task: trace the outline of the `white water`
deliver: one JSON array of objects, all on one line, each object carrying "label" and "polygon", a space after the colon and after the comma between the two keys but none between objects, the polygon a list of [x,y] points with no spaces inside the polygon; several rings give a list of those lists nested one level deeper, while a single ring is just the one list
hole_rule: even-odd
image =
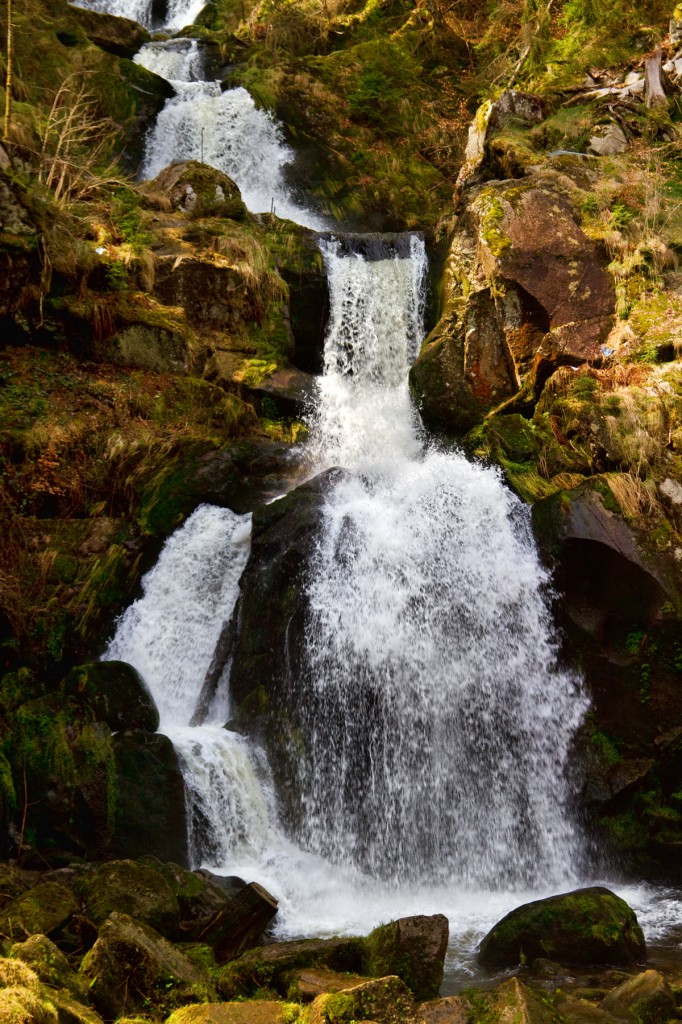
[{"label": "white water", "polygon": [[183,38],[161,41],[153,41],[144,45],[134,58],[135,62],[169,81],[186,82],[201,81],[204,77],[204,63],[202,50],[196,40]]},{"label": "white water", "polygon": [[147,29],[155,29],[170,32],[176,32],[187,26],[192,25],[205,6],[207,0],[168,0],[161,17],[155,8],[152,0],[80,0],[77,6],[134,20]]}]

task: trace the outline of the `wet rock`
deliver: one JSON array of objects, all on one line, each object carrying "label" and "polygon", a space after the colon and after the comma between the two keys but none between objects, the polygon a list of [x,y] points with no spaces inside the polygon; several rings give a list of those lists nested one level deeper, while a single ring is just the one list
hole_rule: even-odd
[{"label": "wet rock", "polygon": [[577,1024],[614,1024],[615,1018],[592,1002],[585,999],[567,998],[566,1000],[557,1003],[557,1010],[564,1018]]},{"label": "wet rock", "polygon": [[442,283],[444,298],[443,312],[410,372],[410,386],[427,427],[455,435],[465,433],[489,411],[525,388],[531,395],[560,364],[575,365],[601,358],[601,343],[611,327],[615,298],[614,287],[597,246],[584,235],[573,207],[558,188],[547,182],[495,182],[468,192],[452,236]]},{"label": "wet rock", "polygon": [[72,16],[81,27],[90,41],[105,51],[120,57],[132,59],[142,46],[150,40],[151,36],[139,23],[130,19],[74,6],[71,11]]},{"label": "wet rock", "polygon": [[168,1019],[166,1024],[288,1024],[292,1019],[292,1008],[289,1004],[267,1000],[258,1000],[251,1002],[226,1002],[187,1006],[175,1011]]},{"label": "wet rock", "polygon": [[553,1007],[542,1001],[536,993],[514,977],[500,984],[486,996],[472,1001],[469,1019],[470,1024],[483,1024],[484,1020],[493,1020],[500,1024],[559,1024],[559,1019]]},{"label": "wet rock", "polygon": [[30,890],[14,899],[4,907],[0,921],[0,932],[14,939],[24,939],[36,934],[49,936],[58,932],[79,908],[73,892],[68,888],[55,882],[44,882],[35,886]]},{"label": "wet rock", "polygon": [[300,370],[289,368],[282,368],[267,376],[258,385],[242,387],[242,393],[246,399],[252,402],[261,415],[265,415],[274,408],[278,417],[300,419],[312,410],[316,394],[316,384],[315,377]]},{"label": "wet rock", "polygon": [[82,875],[73,886],[77,894],[83,901],[88,916],[96,925],[104,922],[113,911],[129,915],[169,937],[174,937],[177,933],[180,915],[179,905],[175,895],[163,874],[150,865],[128,860],[108,862]]},{"label": "wet rock", "polygon": [[261,886],[253,882],[243,886],[236,895],[226,901],[218,912],[209,919],[197,932],[196,936],[198,940],[212,946],[217,962],[224,962],[238,956],[245,949],[254,946],[278,911],[278,902],[270,893]]},{"label": "wet rock", "polygon": [[114,731],[133,729],[155,732],[159,724],[159,715],[153,698],[142,678],[134,667],[124,662],[116,661],[102,661],[75,667],[64,679],[60,688],[66,696],[76,698],[88,706],[97,720],[105,722]]},{"label": "wet rock", "polygon": [[627,980],[607,994],[600,1004],[600,1008],[618,1019],[629,1021],[633,1024],[663,1024],[675,1014],[675,998],[670,986],[662,975],[654,970],[648,970]]},{"label": "wet rock", "polygon": [[161,194],[166,196],[172,209],[187,213],[194,217],[223,217],[242,221],[246,215],[246,209],[238,187],[234,181],[222,172],[205,164],[192,160],[172,164],[160,172],[158,176],[146,186],[145,190],[151,194]]},{"label": "wet rock", "polygon": [[186,1003],[194,1003],[210,997],[212,992],[206,973],[179,950],[151,928],[125,914],[113,912],[100,928],[97,941],[82,962],[79,974],[81,979],[87,986],[96,1009],[105,1019],[114,1019],[124,1014],[145,1011],[151,1002],[158,1013],[165,1015],[173,1008]]},{"label": "wet rock", "polygon": [[360,938],[344,938],[340,939],[316,939],[274,943],[251,950],[224,967],[217,978],[217,986],[220,993],[226,999],[249,995],[258,988],[270,986],[283,994],[287,992],[289,978],[293,970],[311,967],[322,967],[341,972],[361,972],[365,953],[364,940]]},{"label": "wet rock", "polygon": [[375,976],[394,974],[400,977],[418,1000],[427,1000],[438,995],[442,981],[449,933],[448,919],[443,915],[422,915],[400,919],[376,929],[366,939],[367,952],[366,973]]},{"label": "wet rock", "polygon": [[448,996],[441,998],[433,999],[421,1004],[418,1009],[419,1014],[425,1024],[469,1024],[472,1011],[468,1000],[462,996]]},{"label": "wet rock", "polygon": [[35,934],[23,942],[14,944],[9,951],[9,956],[26,964],[34,971],[40,981],[56,989],[65,989],[76,1001],[87,1002],[87,991],[70,966],[63,952],[49,939],[45,935]]},{"label": "wet rock", "polygon": [[166,736],[138,731],[126,731],[113,737],[113,748],[116,766],[117,790],[115,826],[108,847],[109,854],[136,857],[149,855],[183,864],[187,863],[186,812],[184,783],[173,744]]},{"label": "wet rock", "polygon": [[591,887],[533,902],[514,910],[494,926],[481,942],[478,959],[482,966],[490,968],[516,965],[524,956],[528,961],[543,955],[564,964],[603,964],[636,963],[642,961],[646,954],[644,939],[635,914],[627,904],[608,889],[601,887]]},{"label": "wet rock", "polygon": [[220,886],[212,881],[210,872],[190,871],[178,864],[171,862],[155,862],[151,857],[144,861],[162,874],[178,902],[182,930],[186,932],[188,923],[210,917],[220,910],[225,902],[226,895]]},{"label": "wet rock", "polygon": [[321,523],[322,508],[327,491],[341,476],[340,470],[329,470],[274,502],[255,511],[252,523],[252,543],[250,556],[240,582],[240,596],[235,609],[235,642],[232,650],[231,689],[235,701],[237,722],[250,733],[261,737],[268,750],[282,802],[292,821],[301,813],[300,801],[288,781],[295,776],[295,764],[298,754],[292,750],[284,723],[290,720],[292,704],[296,699],[294,691],[302,673],[301,660],[307,601],[304,584],[304,571],[313,550]]},{"label": "wet rock", "polygon": [[338,972],[324,967],[309,967],[294,971],[286,975],[287,989],[287,997],[293,1001],[305,1003],[311,1002],[318,996],[325,993],[334,993],[362,983],[367,980],[364,976]]},{"label": "wet rock", "polygon": [[371,1021],[377,1024],[421,1024],[416,1004],[410,992],[401,980],[396,975],[367,981],[359,985],[336,993],[318,996],[310,1006],[309,1024],[350,1024],[354,1022]]}]

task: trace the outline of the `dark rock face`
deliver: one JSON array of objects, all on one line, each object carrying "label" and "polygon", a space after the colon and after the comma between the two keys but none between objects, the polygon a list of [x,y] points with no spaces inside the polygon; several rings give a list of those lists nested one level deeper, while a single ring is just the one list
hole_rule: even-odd
[{"label": "dark rock face", "polygon": [[543,957],[565,964],[629,964],[643,961],[646,955],[644,938],[634,913],[626,903],[606,888],[595,887],[579,890],[526,904],[514,910],[493,927],[480,944],[479,961],[483,967],[493,968],[516,965],[524,958],[528,961]]},{"label": "dark rock face", "polygon": [[136,669],[124,662],[112,661],[103,661],[80,666],[71,670],[62,683],[62,690],[67,697],[75,697],[87,703],[98,721],[106,722],[113,732],[134,728],[154,733],[159,724],[159,715],[154,700]]},{"label": "dark rock face", "polygon": [[109,847],[109,853],[133,857],[149,855],[183,864],[187,862],[187,834],[184,785],[173,744],[166,736],[137,731],[121,732],[113,738],[113,745],[118,783],[115,824]]},{"label": "dark rock face", "polygon": [[368,952],[366,967],[367,973],[374,976],[396,974],[408,987],[417,1000],[433,999],[438,995],[443,978],[444,962],[448,942],[449,926],[447,918],[443,915],[421,915],[402,919],[375,929],[366,940]]},{"label": "dark rock face", "polygon": [[513,181],[492,183],[467,192],[450,244],[443,281],[444,299],[442,316],[427,340],[410,374],[410,385],[427,427],[453,435],[464,434],[489,411],[525,388],[530,396],[560,364],[577,365],[602,358],[601,343],[611,326],[615,299],[614,287],[596,245],[586,237],[567,198],[548,181],[519,184]]},{"label": "dark rock face", "polygon": [[[288,745],[287,726],[296,697],[296,686],[301,674],[302,646],[306,620],[305,570],[315,545],[326,491],[339,477],[341,470],[330,470],[254,513],[251,554],[240,583],[240,595],[235,611],[235,642],[233,647],[230,686],[237,708],[237,721],[249,732],[257,734],[266,745],[278,782],[295,777],[296,753]],[[280,796],[293,816],[301,812],[294,792],[283,784],[280,788]]]}]

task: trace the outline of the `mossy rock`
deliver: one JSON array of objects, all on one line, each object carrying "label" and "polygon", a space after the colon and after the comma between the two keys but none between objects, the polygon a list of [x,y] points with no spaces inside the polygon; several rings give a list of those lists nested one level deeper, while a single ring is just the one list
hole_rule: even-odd
[{"label": "mossy rock", "polygon": [[675,1015],[676,1010],[674,993],[665,978],[656,970],[648,970],[625,981],[607,994],[600,1004],[601,1009],[622,1020],[626,1020],[634,1024],[663,1024]]},{"label": "mossy rock", "polygon": [[113,911],[129,915],[169,937],[177,933],[180,915],[179,904],[171,887],[162,872],[148,864],[143,864],[130,860],[120,860],[106,863],[82,875],[75,884],[75,890],[84,903],[87,914],[96,925],[104,922]]},{"label": "mossy rock", "polygon": [[116,661],[101,661],[79,666],[71,670],[61,684],[61,690],[68,697],[73,697],[88,705],[98,721],[106,722],[113,732],[128,729],[139,729],[155,733],[159,725],[159,714],[152,696],[142,678],[134,667],[124,662]]},{"label": "mossy rock", "polygon": [[27,892],[17,897],[4,907],[0,923],[0,931],[5,935],[16,939],[25,939],[35,934],[50,935],[58,932],[78,910],[78,904],[74,893],[67,887],[56,882],[44,882],[37,885]]},{"label": "mossy rock", "polygon": [[153,1011],[155,1016],[165,1016],[181,1005],[207,1001],[216,997],[205,972],[153,929],[125,914],[113,912],[100,928],[98,939],[83,961],[79,973],[81,979],[87,986],[96,1009],[107,1019],[115,1019],[122,1015]]},{"label": "mossy rock", "polygon": [[177,900],[182,921],[187,921],[212,915],[222,908],[226,899],[225,893],[207,877],[198,872],[191,871],[174,862],[155,863],[151,858],[142,858],[142,862],[149,865],[162,874]]},{"label": "mossy rock", "polygon": [[5,863],[0,863],[0,908],[5,906],[14,899],[25,893],[32,885],[33,879],[25,873],[9,864]]},{"label": "mossy rock", "polygon": [[[168,737],[160,734],[131,730],[115,735],[113,742],[118,792],[115,811],[115,823],[108,849],[111,854],[138,857],[152,855],[162,860],[185,863],[187,859],[187,841],[185,791],[176,751]],[[175,888],[167,877],[171,888],[175,893]]]},{"label": "mossy rock", "polygon": [[468,1024],[560,1024],[561,1019],[553,1007],[539,992],[532,990],[522,983],[518,978],[514,977],[499,985],[489,993],[468,992],[467,1000],[469,1005]]},{"label": "mossy rock", "polygon": [[151,195],[161,193],[167,195],[173,209],[180,210],[196,218],[207,217],[223,217],[236,220],[242,220],[248,215],[238,187],[235,182],[221,171],[200,162],[192,160],[172,164],[160,172],[156,178],[144,187]]},{"label": "mossy rock", "polygon": [[14,943],[9,952],[9,956],[26,964],[34,971],[40,981],[56,989],[65,989],[76,1001],[87,1002],[87,991],[72,969],[64,953],[45,935],[34,934],[21,943]]},{"label": "mossy rock", "polygon": [[419,1024],[420,1018],[415,1000],[407,987],[396,975],[366,981],[361,984],[339,992],[318,996],[310,1007],[309,1024],[354,1024],[361,1021],[371,1021],[377,1024]]},{"label": "mossy rock", "polygon": [[299,1005],[270,1000],[261,999],[250,1002],[233,1002],[209,1003],[184,1007],[174,1012],[165,1024],[296,1024],[299,1020],[304,1024],[305,1017],[301,1015],[302,1009]]},{"label": "mossy rock", "polygon": [[0,959],[0,1021],[4,1024],[58,1024],[58,1014],[53,1002],[48,998],[41,985],[37,976],[30,968],[19,961]]},{"label": "mossy rock", "polygon": [[362,966],[365,953],[364,938],[334,938],[302,940],[275,943],[250,950],[237,959],[229,963],[219,972],[216,983],[220,994],[228,1000],[250,995],[259,988],[272,988],[286,995],[291,972],[299,968],[322,966],[338,971],[363,973]]},{"label": "mossy rock", "polygon": [[449,927],[447,918],[441,914],[428,916],[422,915],[400,919],[377,928],[366,938],[366,950],[365,973],[373,976],[398,975],[418,1000],[425,1000],[437,997],[443,979],[444,961],[448,943]]},{"label": "mossy rock", "polygon": [[482,966],[489,968],[513,966],[525,959],[529,962],[540,957],[548,958],[563,964],[624,964],[641,962],[646,956],[645,942],[634,911],[621,899],[604,887],[591,887],[533,902],[517,908],[495,925],[480,943],[478,959]]}]

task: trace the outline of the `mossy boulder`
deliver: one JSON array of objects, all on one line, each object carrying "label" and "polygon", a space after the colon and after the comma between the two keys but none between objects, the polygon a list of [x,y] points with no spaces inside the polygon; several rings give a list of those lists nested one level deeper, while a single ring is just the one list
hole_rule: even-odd
[{"label": "mossy boulder", "polygon": [[332,970],[326,967],[308,967],[295,970],[286,975],[287,987],[287,997],[295,1002],[310,1003],[319,995],[336,992],[355,986],[364,982],[366,978],[359,974],[344,973]]},{"label": "mossy boulder", "polygon": [[419,1001],[437,997],[442,982],[449,932],[448,919],[442,914],[428,916],[422,915],[400,919],[377,928],[366,939],[367,958],[365,964],[365,972],[373,976],[398,975]]},{"label": "mossy boulder", "polygon": [[208,1003],[184,1007],[174,1012],[165,1024],[297,1024],[300,1018],[301,1024],[306,1019],[298,1014],[302,1008],[295,1004],[263,999],[251,1002],[234,1002]]},{"label": "mossy boulder", "polygon": [[365,952],[364,939],[345,938],[298,940],[275,943],[250,950],[224,967],[217,976],[216,984],[221,995],[227,1000],[250,995],[258,988],[269,988],[287,994],[291,973],[299,968],[318,967],[330,968],[335,971],[361,973]]},{"label": "mossy boulder", "polygon": [[239,220],[243,220],[247,214],[239,189],[235,182],[221,171],[202,163],[191,160],[172,164],[160,172],[158,176],[146,186],[146,191],[153,195],[161,194],[166,196],[172,208],[197,218],[206,217],[221,217]]},{"label": "mossy boulder", "polygon": [[34,934],[21,943],[14,943],[9,952],[9,956],[25,963],[35,972],[40,981],[56,989],[65,989],[76,1001],[87,1002],[87,991],[72,969],[64,953],[45,935]]},{"label": "mossy boulder", "polygon": [[389,976],[370,980],[342,991],[318,996],[311,1005],[309,1015],[309,1024],[352,1024],[359,1021],[371,1021],[377,1024],[419,1024],[420,1018],[414,998],[403,982],[396,976]]},{"label": "mossy boulder", "polygon": [[25,893],[12,900],[3,909],[0,919],[0,931],[15,940],[22,940],[36,934],[49,936],[58,933],[78,910],[78,902],[72,890],[56,882],[41,882]]},{"label": "mossy boulder", "polygon": [[151,1005],[155,1013],[164,1016],[181,1005],[209,1000],[214,993],[208,981],[208,974],[153,929],[125,914],[113,912],[99,929],[99,937],[84,959],[79,972],[81,980],[86,984],[95,1007],[108,1020],[127,1014],[147,1011]]},{"label": "mossy boulder", "polygon": [[0,910],[14,899],[22,895],[30,888],[33,883],[34,879],[27,873],[7,863],[0,863]]},{"label": "mossy boulder", "polygon": [[130,19],[98,11],[73,6],[72,13],[90,41],[102,49],[116,56],[131,59],[151,37],[148,31],[137,22]]},{"label": "mossy boulder", "polygon": [[159,724],[159,715],[153,698],[142,678],[134,667],[124,662],[116,661],[100,661],[75,667],[62,682],[61,689],[66,696],[76,698],[89,706],[96,720],[106,722],[113,732],[128,729],[139,729],[155,733]]},{"label": "mossy boulder", "polygon": [[663,1024],[676,1014],[675,996],[669,984],[661,974],[654,970],[649,970],[628,979],[608,993],[600,1004],[600,1008],[615,1017],[636,1024]]},{"label": "mossy boulder", "polygon": [[625,964],[642,962],[646,955],[645,941],[634,911],[621,899],[608,889],[601,887],[591,887],[533,902],[517,908],[495,925],[480,943],[478,958],[482,966],[489,968],[514,966],[524,959],[529,962],[541,956],[567,964]]},{"label": "mossy boulder", "polygon": [[150,865],[128,860],[108,862],[82,875],[75,884],[75,890],[83,902],[88,916],[96,925],[104,922],[114,910],[129,915],[153,928],[165,936],[174,937],[177,933],[180,915],[179,903],[164,874]]},{"label": "mossy boulder", "polygon": [[191,871],[171,861],[161,863],[145,858],[143,862],[148,863],[156,870],[162,874],[176,898],[178,903],[181,921],[186,922],[207,917],[216,913],[224,906],[226,894],[206,875],[198,871]]},{"label": "mossy boulder", "polygon": [[424,1024],[470,1024],[471,1008],[467,999],[462,996],[446,996],[441,998],[432,999],[420,1005],[418,1009]]}]

